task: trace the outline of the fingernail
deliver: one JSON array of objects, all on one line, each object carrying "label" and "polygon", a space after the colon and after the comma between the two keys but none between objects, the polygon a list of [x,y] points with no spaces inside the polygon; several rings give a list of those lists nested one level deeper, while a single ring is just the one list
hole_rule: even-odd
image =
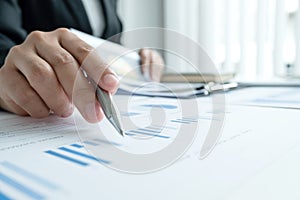
[{"label": "fingernail", "polygon": [[72,115],[74,111],[74,107],[73,104],[69,104],[68,109],[62,116],[62,117],[66,118],[64,117],[68,117]]},{"label": "fingernail", "polygon": [[118,83],[119,81],[117,77],[115,76],[117,75],[112,74],[108,73],[110,74],[106,74],[103,78],[103,82],[106,86],[111,87],[115,87]]}]

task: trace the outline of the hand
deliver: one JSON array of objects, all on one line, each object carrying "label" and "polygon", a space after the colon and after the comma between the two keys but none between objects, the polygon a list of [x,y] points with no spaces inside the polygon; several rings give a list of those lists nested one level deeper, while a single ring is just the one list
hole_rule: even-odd
[{"label": "hand", "polygon": [[158,53],[158,52],[148,49],[141,49],[139,52],[139,54],[141,58],[141,68],[142,74],[147,77],[148,76],[152,81],[159,82],[161,78],[163,72],[164,66],[164,62],[162,58]]},{"label": "hand", "polygon": [[[29,115],[36,118],[47,117],[52,112],[57,115],[63,117],[67,117],[72,115],[74,104],[86,120],[92,123],[100,121],[104,116],[100,106],[96,100],[94,90],[85,77],[79,68],[82,67],[92,79],[108,92],[113,93],[116,91],[118,84],[118,79],[112,71],[106,68],[105,63],[97,56],[92,54],[93,48],[81,40],[67,29],[61,28],[51,32],[44,32],[36,31],[32,32],[22,44],[12,47],[6,58],[5,63],[0,70],[0,107],[8,111],[21,115]],[[90,60],[85,59],[89,55]]]}]

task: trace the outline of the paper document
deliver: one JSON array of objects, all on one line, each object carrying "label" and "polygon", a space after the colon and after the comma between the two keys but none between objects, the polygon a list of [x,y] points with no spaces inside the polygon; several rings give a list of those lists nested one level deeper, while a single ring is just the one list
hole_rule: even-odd
[{"label": "paper document", "polygon": [[300,109],[300,88],[296,87],[281,87],[283,88],[277,87],[250,87],[248,88],[240,89],[232,91],[227,94],[227,100],[229,103],[245,105],[263,106],[267,107],[290,108]]},{"label": "paper document", "polygon": [[141,72],[140,67],[140,57],[136,51],[126,48],[118,44],[99,38],[93,36],[74,29],[70,30],[80,38],[95,48],[98,55],[109,64],[109,67],[115,71],[119,75],[120,79],[120,84],[119,88],[123,93],[125,92],[128,94],[135,94],[149,96],[172,97],[183,98],[187,98],[192,97],[196,95],[202,94],[206,95],[207,93],[204,89],[200,90],[196,89],[204,85],[200,83],[195,84],[187,83],[189,82],[179,84],[169,83],[159,83],[149,82],[149,78],[145,77]]},{"label": "paper document", "polygon": [[[63,119],[53,116],[46,119],[34,119],[27,117],[21,117],[3,112],[0,113],[0,197],[11,199],[97,199],[151,199],[225,199],[260,172],[269,167],[292,149],[300,146],[299,123],[299,110],[293,110],[240,106],[227,106],[225,111],[214,109],[209,100],[196,99],[197,103],[195,108],[194,99],[181,100],[160,98],[115,96],[116,103],[120,109],[126,132],[126,137],[122,138],[113,132],[114,130],[107,121],[89,126],[80,122],[80,116],[78,112],[68,119]],[[134,174],[119,171],[115,168],[127,167],[130,169],[141,170],[140,166],[151,166],[153,160],[163,158],[164,152],[176,139],[182,128],[187,139],[191,134],[195,127],[197,133],[190,146],[173,162],[153,172]],[[222,121],[222,111],[225,116],[221,137],[216,141],[216,145],[211,153],[205,159],[200,159],[200,153],[212,123]],[[103,154],[93,151],[98,150],[108,151],[113,148],[132,156],[151,155],[158,155],[142,163],[133,163],[133,165],[124,165],[123,161],[129,163],[130,157],[115,159],[113,154]],[[290,184],[286,182],[281,190],[272,191],[273,194],[284,192]],[[191,107],[190,111],[182,113],[186,105]],[[161,117],[152,117],[153,113],[160,114]],[[193,112],[197,109],[197,115]]]}]

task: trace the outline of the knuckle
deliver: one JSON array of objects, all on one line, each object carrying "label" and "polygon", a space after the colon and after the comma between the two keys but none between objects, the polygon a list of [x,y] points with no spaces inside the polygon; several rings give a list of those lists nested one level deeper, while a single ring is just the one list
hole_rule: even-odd
[{"label": "knuckle", "polygon": [[65,52],[59,52],[55,53],[52,57],[52,64],[55,66],[62,66],[75,63],[75,59],[69,54]]},{"label": "knuckle", "polygon": [[59,34],[69,34],[70,33],[69,29],[65,28],[57,28],[54,32],[58,33]]},{"label": "knuckle", "polygon": [[85,45],[81,45],[77,46],[76,51],[78,54],[83,55],[81,54],[86,55],[87,55],[92,52],[93,48],[92,50],[92,46],[91,48],[90,46],[86,44],[87,45],[83,44]]},{"label": "knuckle", "polygon": [[28,38],[28,40],[37,42],[44,41],[45,39],[45,33],[41,31],[34,31],[30,33],[27,38]]},{"label": "knuckle", "polygon": [[10,56],[14,57],[22,52],[21,47],[20,45],[15,45],[17,46],[13,46],[10,50],[8,56]]}]

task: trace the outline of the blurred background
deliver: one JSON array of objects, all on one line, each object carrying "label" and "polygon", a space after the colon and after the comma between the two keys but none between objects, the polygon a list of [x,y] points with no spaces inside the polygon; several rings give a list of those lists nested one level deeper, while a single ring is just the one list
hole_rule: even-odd
[{"label": "blurred background", "polygon": [[[268,79],[274,77],[295,78],[300,76],[300,0],[119,0],[118,6],[120,18],[122,19],[125,31],[137,28],[146,27],[160,27],[174,30],[190,38],[204,47],[213,60],[220,71],[232,71],[236,73],[239,78],[247,80],[258,79]],[[122,38],[124,45],[131,46],[136,41],[126,38]],[[159,35],[154,39],[163,44],[165,40],[164,35]],[[183,72],[189,72],[189,68],[182,65],[178,65],[179,70]],[[168,63],[168,56],[166,60]]]}]

